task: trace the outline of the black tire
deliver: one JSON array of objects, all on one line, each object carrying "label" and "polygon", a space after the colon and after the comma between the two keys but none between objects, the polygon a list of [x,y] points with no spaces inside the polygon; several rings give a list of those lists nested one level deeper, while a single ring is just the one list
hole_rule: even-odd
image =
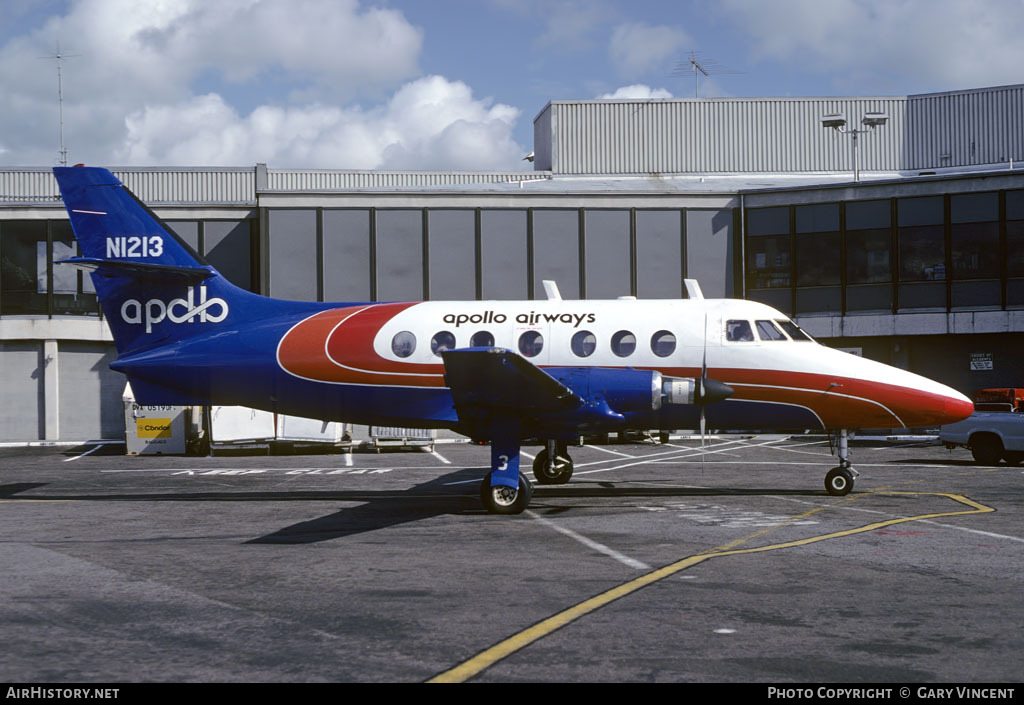
[{"label": "black tire", "polygon": [[532,496],[533,485],[526,476],[520,473],[519,478],[519,486],[517,490],[504,486],[491,486],[490,476],[485,477],[480,486],[480,495],[481,501],[488,512],[493,514],[510,515],[520,514],[529,506]]},{"label": "black tire", "polygon": [[555,461],[552,468],[547,468],[548,452],[546,448],[540,451],[533,463],[533,473],[539,485],[552,485],[568,483],[573,473],[574,464],[568,453],[561,449],[556,450]]},{"label": "black tire", "polygon": [[971,437],[970,441],[971,453],[976,463],[980,465],[990,466],[998,464],[999,460],[1003,455],[1004,450],[1001,440],[996,436],[989,434],[982,434]]},{"label": "black tire", "polygon": [[825,479],[825,487],[828,494],[832,496],[845,496],[852,490],[854,483],[854,479],[852,473],[845,468],[837,467],[828,472]]},{"label": "black tire", "polygon": [[1003,458],[1008,465],[1017,466],[1024,460],[1024,451],[1007,451],[1003,454]]}]

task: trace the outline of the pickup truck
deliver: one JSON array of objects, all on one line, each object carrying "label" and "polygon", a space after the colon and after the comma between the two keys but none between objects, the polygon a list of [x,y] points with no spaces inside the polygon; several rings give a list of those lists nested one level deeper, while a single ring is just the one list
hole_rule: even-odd
[{"label": "pickup truck", "polygon": [[940,440],[944,446],[951,449],[960,446],[969,448],[976,463],[980,465],[996,465],[1002,457],[1009,465],[1016,465],[1024,461],[1024,413],[1019,406],[1017,412],[977,410],[969,417],[962,421],[942,426],[940,430]]}]

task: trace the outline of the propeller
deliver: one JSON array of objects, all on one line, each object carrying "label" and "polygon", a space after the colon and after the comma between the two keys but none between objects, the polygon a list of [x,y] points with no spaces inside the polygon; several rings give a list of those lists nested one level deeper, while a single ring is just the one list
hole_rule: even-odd
[{"label": "propeller", "polygon": [[704,328],[702,361],[700,378],[696,381],[695,402],[700,406],[700,415],[699,419],[701,442],[701,468],[703,476],[706,447],[706,405],[728,399],[734,392],[733,388],[722,382],[707,377],[707,329],[708,315],[705,307],[704,318]]}]

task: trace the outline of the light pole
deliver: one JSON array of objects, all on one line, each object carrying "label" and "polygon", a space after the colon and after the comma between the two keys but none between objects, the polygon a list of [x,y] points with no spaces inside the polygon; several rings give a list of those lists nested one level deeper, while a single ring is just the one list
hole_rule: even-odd
[{"label": "light pole", "polygon": [[841,114],[834,114],[823,116],[821,122],[823,127],[833,129],[838,132],[852,136],[853,144],[854,182],[859,182],[858,148],[858,136],[873,130],[877,127],[886,124],[888,117],[886,113],[869,112],[864,115],[861,122],[866,129],[846,128],[846,118]]}]

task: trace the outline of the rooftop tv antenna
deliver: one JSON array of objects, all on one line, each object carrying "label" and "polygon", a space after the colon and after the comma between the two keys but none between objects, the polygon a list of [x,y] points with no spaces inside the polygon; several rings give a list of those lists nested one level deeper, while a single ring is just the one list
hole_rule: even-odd
[{"label": "rooftop tv antenna", "polygon": [[55,54],[38,58],[51,59],[55,59],[57,64],[58,90],[59,116],[60,144],[60,166],[67,166],[67,150],[64,141],[63,102],[62,81],[62,60],[66,58],[81,56],[78,54],[62,54],[58,40]]},{"label": "rooftop tv antenna", "polygon": [[695,51],[691,51],[687,62],[689,66],[683,63],[679,63],[673,71],[673,75],[681,76],[685,73],[693,72],[695,85],[695,98],[699,98],[699,86],[700,76],[708,77],[712,75],[722,75],[735,74],[740,73],[721,64],[715,60],[700,56]]}]

